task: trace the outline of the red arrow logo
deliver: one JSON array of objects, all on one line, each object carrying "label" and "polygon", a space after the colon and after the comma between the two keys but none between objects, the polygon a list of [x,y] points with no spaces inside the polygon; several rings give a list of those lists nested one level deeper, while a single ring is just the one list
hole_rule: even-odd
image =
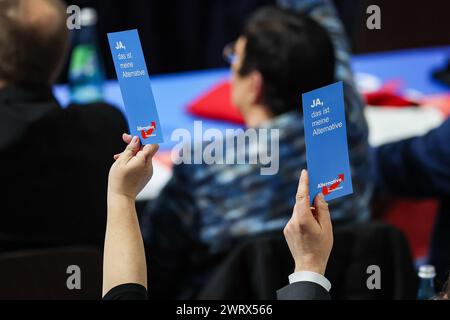
[{"label": "red arrow logo", "polygon": [[333,184],[329,187],[325,186],[323,187],[322,192],[325,196],[330,194],[330,193],[338,188],[345,179],[344,174],[339,174],[338,177],[338,181]]},{"label": "red arrow logo", "polygon": [[152,135],[156,128],[156,123],[154,122],[152,122],[150,127],[149,130],[143,130],[141,131],[141,135],[143,139],[147,139],[148,138]]}]

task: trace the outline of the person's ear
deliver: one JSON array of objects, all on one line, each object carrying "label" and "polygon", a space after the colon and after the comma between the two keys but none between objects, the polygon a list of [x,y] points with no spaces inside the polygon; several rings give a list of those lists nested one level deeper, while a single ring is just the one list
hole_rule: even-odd
[{"label": "person's ear", "polygon": [[251,82],[252,102],[255,104],[260,104],[262,103],[263,93],[263,79],[262,74],[258,71],[253,71],[250,76]]}]

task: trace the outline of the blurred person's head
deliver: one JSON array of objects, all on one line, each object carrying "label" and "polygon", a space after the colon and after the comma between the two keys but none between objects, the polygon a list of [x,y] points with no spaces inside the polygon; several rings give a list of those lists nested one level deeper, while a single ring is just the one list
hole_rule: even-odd
[{"label": "blurred person's head", "polygon": [[0,0],[0,87],[11,84],[20,85],[49,85],[54,82],[59,73],[63,63],[68,45],[68,30],[66,26],[66,19],[65,8],[60,0]]},{"label": "blurred person's head", "polygon": [[333,45],[326,31],[309,17],[289,11],[272,7],[266,7],[253,14],[247,23],[244,32],[234,45],[234,58],[232,64],[232,99],[234,104],[238,106],[249,126],[255,126],[269,119],[294,110],[301,112],[301,94],[332,83],[334,79],[335,69],[335,59]]}]

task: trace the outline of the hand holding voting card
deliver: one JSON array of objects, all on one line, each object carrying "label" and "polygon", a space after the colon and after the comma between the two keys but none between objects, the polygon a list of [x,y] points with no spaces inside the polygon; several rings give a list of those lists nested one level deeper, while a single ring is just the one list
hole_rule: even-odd
[{"label": "hand holding voting card", "polygon": [[108,34],[109,43],[125,107],[125,111],[127,116],[131,135],[139,137],[143,145],[150,144],[154,144],[163,142],[163,137],[158,115],[146,64],[137,30],[131,30],[122,32],[112,33]]},{"label": "hand holding voting card", "polygon": [[353,193],[348,150],[346,125],[343,88],[343,83],[340,82],[303,94],[303,107],[305,136],[307,159],[307,163],[309,174],[309,185],[311,204],[319,193],[324,193],[326,202]]}]

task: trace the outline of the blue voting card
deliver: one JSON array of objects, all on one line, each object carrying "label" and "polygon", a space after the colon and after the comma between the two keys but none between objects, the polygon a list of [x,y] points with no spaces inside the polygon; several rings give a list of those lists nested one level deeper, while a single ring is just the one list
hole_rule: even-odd
[{"label": "blue voting card", "polygon": [[131,135],[139,137],[143,145],[161,143],[163,142],[163,137],[159,119],[148,72],[140,41],[139,35],[137,30],[131,30],[115,33],[109,33],[108,38],[113,59],[122,95]]},{"label": "blue voting card", "polygon": [[307,164],[309,175],[309,186],[311,202],[313,204],[314,199],[319,193],[323,193],[327,202],[328,201],[353,193],[347,138],[343,85],[342,81],[328,86],[303,94],[302,98],[303,102],[304,124],[307,160]]}]

